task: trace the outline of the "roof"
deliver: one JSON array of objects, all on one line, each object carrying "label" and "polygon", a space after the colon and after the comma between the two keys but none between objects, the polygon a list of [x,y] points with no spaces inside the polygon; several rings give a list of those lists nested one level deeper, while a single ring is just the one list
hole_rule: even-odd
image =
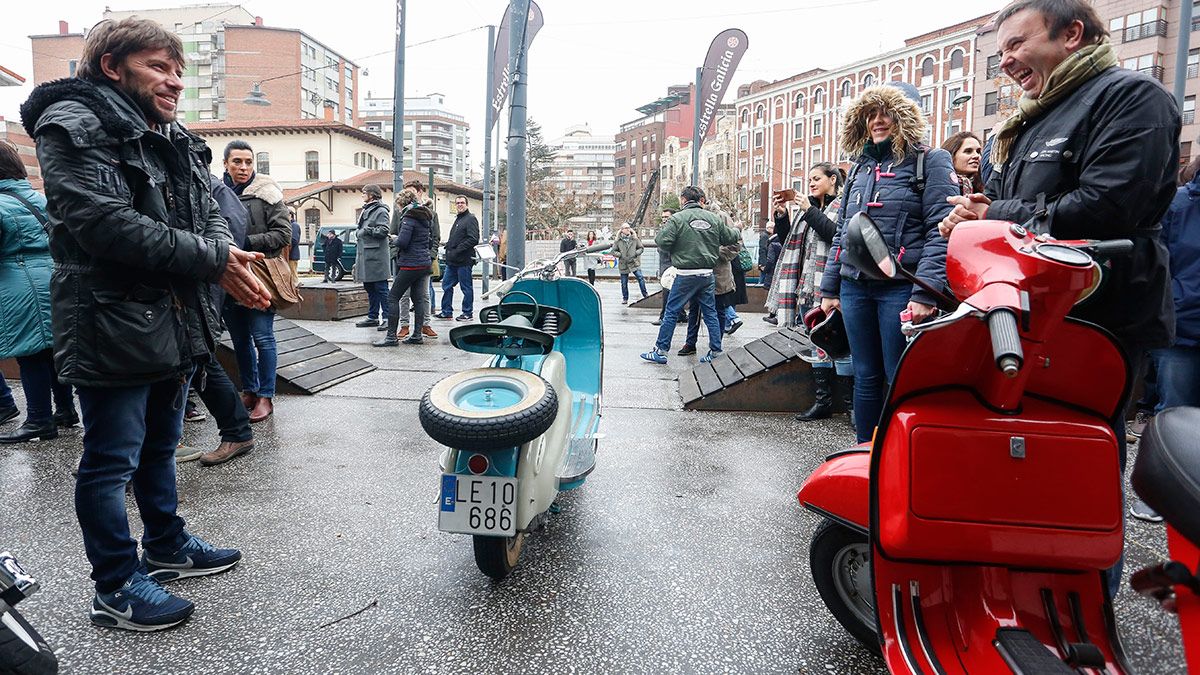
[{"label": "roof", "polygon": [[0,86],[18,86],[25,83],[25,78],[10,70],[0,65]]},{"label": "roof", "polygon": [[[339,181],[321,181],[294,188],[284,190],[284,202],[293,203],[328,190],[349,191],[360,191],[365,185],[374,184],[382,188],[384,192],[390,191],[393,183],[393,172],[386,170],[375,170],[361,173]],[[480,190],[469,186],[435,177],[434,184],[436,190],[458,194],[481,200],[483,196]],[[415,180],[425,183],[428,179],[427,174],[406,169],[404,176],[404,183]]]},{"label": "roof", "polygon": [[191,122],[186,127],[200,136],[221,134],[228,135],[251,133],[276,134],[318,132],[328,131],[343,134],[383,149],[393,150],[393,143],[375,135],[339,122],[320,119],[293,119],[289,120],[252,120],[209,122]]}]

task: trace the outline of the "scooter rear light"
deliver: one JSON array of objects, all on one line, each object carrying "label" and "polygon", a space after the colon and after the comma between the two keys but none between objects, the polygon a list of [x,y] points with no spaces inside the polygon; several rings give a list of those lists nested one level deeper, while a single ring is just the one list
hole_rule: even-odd
[{"label": "scooter rear light", "polygon": [[482,454],[473,454],[468,460],[467,465],[468,469],[475,475],[481,475],[487,472],[490,467],[490,462],[487,456]]}]

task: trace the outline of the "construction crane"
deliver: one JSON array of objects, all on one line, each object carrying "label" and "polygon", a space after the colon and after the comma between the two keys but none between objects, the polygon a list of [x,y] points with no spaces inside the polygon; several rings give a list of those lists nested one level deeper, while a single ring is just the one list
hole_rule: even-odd
[{"label": "construction crane", "polygon": [[660,172],[660,168],[655,168],[650,175],[636,210],[633,215],[628,224],[635,230],[640,226],[644,218],[659,178]]}]

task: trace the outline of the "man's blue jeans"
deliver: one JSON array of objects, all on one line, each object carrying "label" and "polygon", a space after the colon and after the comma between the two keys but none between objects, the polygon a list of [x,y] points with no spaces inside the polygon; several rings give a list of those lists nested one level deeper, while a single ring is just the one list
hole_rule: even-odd
[{"label": "man's blue jeans", "polygon": [[379,319],[385,323],[389,317],[388,313],[387,298],[389,288],[387,280],[372,282],[364,282],[363,286],[367,293],[368,297],[369,306],[367,318],[372,321]]},{"label": "man's blue jeans", "polygon": [[225,314],[226,322],[234,347],[243,392],[253,393],[263,398],[273,398],[275,393],[277,362],[277,348],[274,331],[275,311],[261,311],[230,303]]},{"label": "man's blue jeans", "polygon": [[1177,346],[1152,351],[1152,356],[1157,372],[1157,388],[1159,400],[1156,411],[1171,407],[1184,406],[1200,407],[1200,347]]},{"label": "man's blue jeans", "polygon": [[0,374],[0,408],[16,407],[15,401],[12,395],[11,389],[4,378],[3,374]]},{"label": "man's blue jeans", "polygon": [[144,527],[142,545],[145,550],[171,555],[185,543],[184,521],[176,514],[177,504],[175,451],[181,436],[188,378],[166,380],[148,385],[116,388],[78,387],[84,433],[83,449],[75,491],[75,505],[87,556],[93,570],[91,576],[99,592],[110,592],[121,586],[139,565],[137,543],[131,538],[126,509],[125,485],[132,480],[133,492]]},{"label": "man's blue jeans", "polygon": [[443,293],[441,305],[441,315],[453,315],[453,304],[454,288],[457,284],[463,293],[462,310],[463,315],[473,316],[473,302],[472,267],[468,265],[461,266],[447,265],[442,280],[442,287]]},{"label": "man's blue jeans", "polygon": [[[623,300],[629,301],[629,293],[628,286],[630,273],[621,273],[620,278]],[[632,273],[638,282],[641,293],[644,298],[648,293],[643,274],[640,269],[635,269]]]},{"label": "man's blue jeans", "polygon": [[869,441],[879,421],[887,388],[894,376],[907,341],[900,329],[899,313],[906,309],[912,293],[912,285],[842,278],[840,290],[841,308],[851,350],[855,378],[854,397],[855,422],[857,439],[859,443]]},{"label": "man's blue jeans", "polygon": [[695,298],[699,299],[700,308],[708,333],[711,352],[717,353],[722,350],[722,333],[715,305],[715,278],[711,273],[703,275],[677,275],[667,298],[667,303],[656,343],[657,351],[664,352],[669,350],[680,311]]},{"label": "man's blue jeans", "polygon": [[19,366],[22,385],[26,396],[27,410],[26,421],[33,424],[46,424],[53,421],[53,407],[63,414],[74,410],[71,387],[58,382],[54,364],[52,350],[47,349],[30,355],[16,357]]},{"label": "man's blue jeans", "polygon": [[[700,303],[698,297],[694,297],[688,308],[687,329],[685,343],[694,347],[698,343],[700,325],[702,314]],[[730,323],[724,310],[719,309],[716,311],[720,332],[723,334],[725,330]]]}]

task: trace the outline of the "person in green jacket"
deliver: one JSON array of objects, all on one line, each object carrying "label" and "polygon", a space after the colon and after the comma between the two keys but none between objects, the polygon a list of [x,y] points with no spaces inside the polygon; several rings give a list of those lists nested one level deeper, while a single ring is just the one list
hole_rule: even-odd
[{"label": "person in green jacket", "polygon": [[712,268],[718,263],[720,246],[740,243],[740,233],[727,224],[721,215],[704,209],[705,197],[703,190],[695,186],[687,186],[680,195],[686,204],[665,223],[656,238],[656,245],[669,253],[677,274],[671,288],[655,347],[640,357],[654,363],[665,364],[680,310],[698,297],[701,314],[708,331],[710,346],[709,353],[699,360],[706,364],[722,354],[722,334],[715,304],[715,279]]},{"label": "person in green jacket", "polygon": [[[0,308],[0,358],[16,358],[27,403],[26,421],[16,429],[0,436],[0,445],[57,438],[59,426],[73,426],[80,422],[73,403],[71,388],[58,380],[54,367],[51,325],[50,280],[53,265],[46,228],[46,199],[31,188],[24,165],[16,149],[6,142],[0,142]],[[0,418],[17,415],[10,397],[0,409]],[[52,413],[52,400],[59,412]]]},{"label": "person in green jacket", "polygon": [[640,269],[640,261],[644,248],[641,240],[637,238],[629,225],[625,224],[620,230],[617,240],[613,243],[613,247],[607,253],[617,257],[623,299],[621,304],[628,304],[629,298],[629,278],[632,273],[638,282],[643,300],[648,294],[644,277]]}]

